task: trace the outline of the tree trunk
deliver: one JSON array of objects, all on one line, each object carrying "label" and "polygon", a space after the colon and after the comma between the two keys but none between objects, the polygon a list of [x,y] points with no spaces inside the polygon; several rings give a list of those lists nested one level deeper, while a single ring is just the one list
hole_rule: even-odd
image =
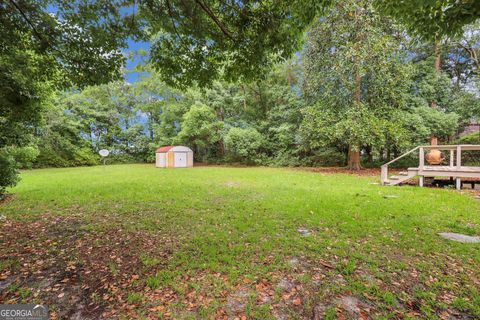
[{"label": "tree trunk", "polygon": [[356,69],[354,75],[355,87],[354,98],[354,102],[355,106],[359,106],[359,105],[361,101],[361,76],[358,70],[359,69]]},{"label": "tree trunk", "polygon": [[[434,63],[434,68],[437,74],[440,70],[441,60],[441,58],[440,42],[436,41],[434,47],[434,54],[435,58]],[[436,107],[437,109],[437,103],[434,98],[434,100],[431,101],[430,106],[435,109]]]},{"label": "tree trunk", "polygon": [[347,164],[348,169],[353,170],[359,170],[361,169],[360,160],[360,153],[359,148],[351,145],[349,145],[348,156],[348,166]]},{"label": "tree trunk", "polygon": [[[434,63],[434,68],[437,74],[438,73],[440,72],[441,60],[441,48],[440,41],[436,41],[435,43],[434,50],[434,54],[435,58]],[[433,134],[430,139],[430,144],[432,145],[436,145],[437,137]],[[434,99],[431,102],[431,108],[436,109],[437,107],[437,103]]]},{"label": "tree trunk", "polygon": [[369,146],[366,148],[366,152],[368,160],[369,163],[373,163],[373,151],[371,146]]},{"label": "tree trunk", "polygon": [[149,131],[150,141],[153,142],[154,140],[154,135],[153,124],[154,122],[152,118],[154,116],[151,114],[149,114],[148,123]]},{"label": "tree trunk", "polygon": [[[353,170],[361,170],[360,159],[360,150],[359,146],[354,146],[350,143],[348,153],[348,169]],[[361,100],[361,75],[355,63],[355,67],[353,76],[355,85],[354,98],[354,107],[359,107]],[[356,59],[353,61],[356,62]]]},{"label": "tree trunk", "polygon": [[219,142],[218,140],[219,150],[220,155],[222,158],[225,154],[225,144],[223,138],[220,138]]}]

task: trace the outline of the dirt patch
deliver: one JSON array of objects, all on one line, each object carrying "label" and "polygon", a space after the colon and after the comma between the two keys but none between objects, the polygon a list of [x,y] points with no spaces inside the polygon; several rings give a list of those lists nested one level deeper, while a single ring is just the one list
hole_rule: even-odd
[{"label": "dirt patch", "polygon": [[240,186],[240,183],[235,181],[225,181],[227,182],[223,183],[223,186],[230,187],[236,187]]},{"label": "dirt patch", "polygon": [[337,308],[337,313],[341,313],[341,311],[345,311],[350,317],[357,319],[369,319],[370,307],[358,298],[354,296],[343,296],[339,298],[335,301]]},{"label": "dirt patch", "polygon": [[[102,231],[89,230],[78,217],[57,217],[43,216],[36,221],[28,223],[7,221],[0,228],[0,240],[3,244],[0,259],[6,267],[0,269],[0,300],[6,303],[40,303],[48,305],[53,319],[91,319],[108,318],[113,314],[121,314],[128,291],[145,287],[144,282],[138,281],[140,277],[154,273],[166,263],[172,252],[172,243],[167,239],[146,233],[130,232],[120,229],[113,229]],[[145,267],[139,259],[141,252],[156,258],[159,263],[152,267]]]},{"label": "dirt patch", "polygon": [[245,313],[245,309],[248,302],[249,297],[252,293],[251,289],[247,286],[241,286],[235,291],[230,294],[227,298],[226,307],[226,311],[229,316],[241,315]]}]

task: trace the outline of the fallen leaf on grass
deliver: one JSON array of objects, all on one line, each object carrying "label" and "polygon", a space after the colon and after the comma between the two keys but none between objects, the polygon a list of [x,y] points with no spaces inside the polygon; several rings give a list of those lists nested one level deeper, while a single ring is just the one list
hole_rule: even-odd
[{"label": "fallen leaf on grass", "polygon": [[328,263],[323,260],[319,260],[319,263],[323,266],[331,269],[335,268],[330,264]]}]

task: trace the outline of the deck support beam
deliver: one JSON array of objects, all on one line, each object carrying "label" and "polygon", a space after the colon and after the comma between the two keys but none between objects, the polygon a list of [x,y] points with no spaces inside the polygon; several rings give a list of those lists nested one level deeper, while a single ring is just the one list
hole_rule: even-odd
[{"label": "deck support beam", "polygon": [[462,186],[461,182],[461,178],[457,177],[456,180],[456,188],[457,190],[461,190],[461,184]]},{"label": "deck support beam", "polygon": [[424,183],[425,177],[423,176],[419,176],[419,185],[420,187],[424,187]]}]

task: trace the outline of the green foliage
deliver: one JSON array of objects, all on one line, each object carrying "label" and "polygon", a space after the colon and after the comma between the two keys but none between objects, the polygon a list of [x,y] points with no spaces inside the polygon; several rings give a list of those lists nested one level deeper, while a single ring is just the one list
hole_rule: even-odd
[{"label": "green foliage", "polygon": [[153,35],[151,54],[151,63],[161,71],[162,80],[171,85],[187,87],[196,82],[202,87],[221,77],[228,80],[244,79],[249,80],[261,78],[272,65],[289,57],[299,48],[303,31],[329,1],[288,1],[284,0],[270,1],[256,1],[241,2],[229,1],[227,5],[221,1],[173,1],[162,4],[146,6],[141,9]]},{"label": "green foliage", "polygon": [[346,164],[346,153],[338,150],[338,148],[328,147],[323,147],[315,150],[311,155],[307,157],[306,161],[304,163],[305,165],[322,166],[326,167],[343,166]]},{"label": "green foliage", "polygon": [[[416,94],[414,95],[420,102],[431,107],[431,102],[435,102],[437,108],[444,109],[449,105],[453,92],[452,82],[447,73],[441,71],[439,72],[434,69],[434,61],[435,57],[429,56],[428,58],[416,64],[415,65],[415,72],[413,76],[414,82],[412,82],[412,91]],[[413,104],[418,104],[418,101],[413,101]]]},{"label": "green foliage", "polygon": [[444,139],[454,135],[458,127],[459,121],[459,116],[454,113],[446,113],[441,111],[437,109],[433,109],[430,107],[424,106],[413,108],[413,115],[418,115],[418,119],[421,119],[420,123],[415,123],[416,129],[411,128],[417,131],[421,131],[427,133],[424,139],[430,136],[434,135],[440,138],[440,139]]},{"label": "green foliage", "polygon": [[463,136],[455,141],[456,144],[469,144],[480,145],[480,133],[478,132],[476,133],[472,133],[468,135]]},{"label": "green foliage", "polygon": [[[99,2],[88,3],[80,2],[73,7],[69,1],[54,0],[28,1],[23,2],[13,1],[3,2],[0,6],[0,29],[2,36],[0,48],[11,55],[19,57],[12,50],[21,49],[23,46],[46,61],[37,67],[48,73],[61,72],[62,76],[55,79],[61,86],[68,86],[72,84],[88,85],[108,82],[113,78],[119,76],[125,57],[118,49],[126,46],[126,38],[137,31],[131,20],[125,19],[119,12],[124,5],[129,6],[129,1],[117,1],[105,3]],[[20,65],[16,65],[14,71],[21,73]],[[48,80],[54,80],[50,75]]]},{"label": "green foliage", "polygon": [[195,147],[199,150],[199,148],[203,149],[219,141],[221,137],[220,133],[223,127],[223,122],[219,121],[218,120],[212,108],[202,103],[196,103],[190,107],[189,111],[183,115],[181,126],[181,130],[177,136],[176,141]]},{"label": "green foliage", "polygon": [[32,168],[33,163],[39,155],[39,151],[37,147],[30,145],[31,146],[19,147],[7,147],[3,148],[3,152],[7,153],[13,157],[19,168],[25,168],[23,169]]},{"label": "green foliage", "polygon": [[445,34],[453,36],[458,35],[462,30],[463,26],[471,23],[480,18],[480,4],[476,1],[461,1],[449,0],[439,1],[435,0],[413,1],[400,1],[378,0],[374,2],[379,10],[394,17],[400,22],[406,25],[412,33],[418,34],[423,37],[430,40],[434,40]]},{"label": "green foliage", "polygon": [[[15,180],[12,176],[17,166],[31,166],[31,160],[35,155],[34,148],[19,149],[26,146],[30,146],[38,142],[34,138],[54,91],[59,88],[68,88],[73,85],[82,86],[107,82],[119,76],[125,57],[119,48],[126,46],[127,35],[135,33],[136,28],[120,15],[118,3],[108,2],[81,2],[71,5],[70,1],[52,0],[43,1],[4,1],[0,3],[0,84],[0,149],[8,145],[23,151],[16,156],[24,163],[12,164],[13,156],[7,159],[3,156],[5,175],[2,179],[2,186],[13,184]],[[40,146],[40,152],[48,148]],[[51,155],[56,157],[56,151]]]},{"label": "green foliage", "polygon": [[303,88],[311,105],[303,110],[303,120],[300,130],[302,144],[306,150],[315,150],[329,146],[338,146],[345,149],[349,146],[358,152],[362,147],[381,149],[385,147],[402,146],[406,133],[402,125],[403,110],[407,109],[407,100],[412,69],[405,59],[405,53],[399,50],[401,44],[400,39],[392,35],[397,32],[392,22],[377,16],[368,1],[344,1],[338,3],[332,11],[313,26],[308,36],[304,62],[305,76]]},{"label": "green foliage", "polygon": [[253,162],[253,163],[257,162],[258,164],[258,159],[254,159],[257,157],[259,149],[261,148],[263,141],[263,137],[256,129],[252,128],[237,128],[233,127],[235,128],[230,128],[225,138],[225,144],[228,154],[233,161],[248,163]]},{"label": "green foliage", "polygon": [[3,195],[7,187],[11,187],[15,186],[19,179],[18,176],[18,169],[17,164],[13,156],[4,150],[0,148],[0,197]]},{"label": "green foliage", "polygon": [[0,196],[3,195],[7,187],[14,187],[19,180],[18,174],[20,168],[31,168],[33,161],[35,160],[39,153],[38,149],[34,146],[17,147],[13,146],[9,146],[0,148]]},{"label": "green foliage", "polygon": [[[74,58],[47,54],[36,46],[42,44],[11,4],[0,6],[0,10],[9,10],[20,21],[7,17],[0,21],[10,26],[18,25],[20,34],[6,33],[19,41],[6,43],[12,51],[1,51],[1,80],[9,85],[0,88],[0,98],[6,102],[0,106],[0,146],[37,146],[40,153],[32,165],[36,167],[90,165],[99,163],[98,149],[106,148],[112,152],[108,162],[153,162],[155,149],[162,145],[187,144],[193,148],[197,159],[216,162],[233,161],[279,166],[318,165],[344,165],[349,146],[362,153],[363,161],[376,165],[416,144],[425,143],[433,133],[444,140],[450,139],[458,126],[466,124],[478,115],[479,98],[474,91],[469,92],[476,79],[475,63],[469,55],[470,49],[476,50],[477,36],[474,25],[470,26],[461,41],[442,41],[442,72],[433,70],[432,46],[410,41],[402,28],[373,8],[370,0],[336,2],[316,20],[306,37],[306,45],[300,56],[288,61],[282,59],[299,49],[300,36],[307,25],[328,1],[317,3],[304,1],[265,3],[256,1],[246,4],[232,3],[226,6],[215,0],[188,3],[174,0],[156,5],[140,4],[134,22],[129,11],[120,11],[131,4],[130,0],[102,7],[95,3],[75,8],[57,0],[59,18],[67,14],[66,25],[57,26],[40,3],[24,9],[45,25],[39,32],[44,35],[54,30],[71,34],[75,22],[92,32],[92,43],[83,48],[71,48],[79,38],[60,43],[57,34],[52,35],[51,44],[63,48],[69,47],[76,61],[84,61],[84,66],[60,63]],[[131,84],[120,81],[97,85],[115,77],[124,57],[103,55],[95,61],[94,54],[121,45],[130,32],[152,39],[151,52],[139,52],[143,58],[151,61],[132,70],[141,74],[139,81]],[[54,89],[68,87],[75,82],[77,86],[54,95]],[[108,27],[113,27],[112,39],[105,39]],[[90,22],[98,23],[101,30],[92,30]],[[139,31],[137,22],[149,27]],[[437,110],[428,109],[433,101]],[[296,20],[295,26],[290,25],[293,16]],[[184,88],[174,90],[169,84]],[[95,67],[82,71],[89,64]]]},{"label": "green foliage", "polygon": [[447,107],[448,111],[456,113],[460,118],[461,123],[467,125],[471,122],[477,120],[475,119],[480,119],[480,100],[474,92],[470,92],[459,90],[453,93],[451,101]]},{"label": "green foliage", "polygon": [[[464,165],[475,166],[480,166],[480,151],[464,151],[462,154],[462,160]],[[463,136],[459,138],[455,141],[455,144],[469,144],[480,145],[480,132],[476,132],[468,135]]]}]

